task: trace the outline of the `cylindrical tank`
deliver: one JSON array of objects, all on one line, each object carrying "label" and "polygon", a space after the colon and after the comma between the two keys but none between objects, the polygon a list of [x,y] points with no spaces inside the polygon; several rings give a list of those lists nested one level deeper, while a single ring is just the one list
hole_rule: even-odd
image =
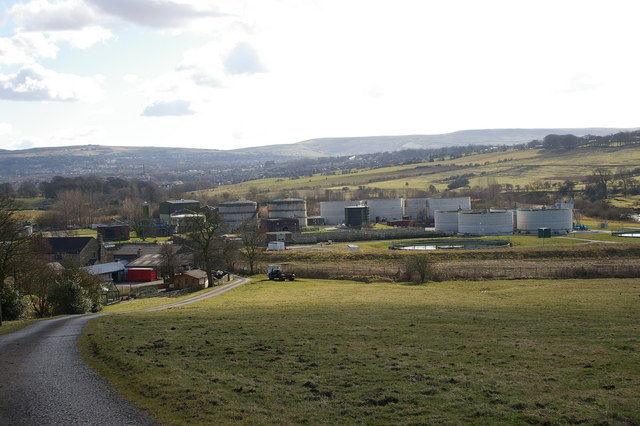
[{"label": "cylindrical tank", "polygon": [[458,232],[462,234],[475,235],[490,235],[513,234],[513,216],[512,212],[504,210],[471,210],[469,211],[460,211],[458,217]]},{"label": "cylindrical tank", "polygon": [[227,223],[232,230],[236,229],[244,222],[250,220],[257,220],[257,208],[258,210],[257,202],[245,200],[245,201],[224,202],[219,204],[218,211],[223,220]]},{"label": "cylindrical tank", "polygon": [[459,212],[458,210],[452,211],[446,211],[436,210],[434,214],[435,224],[435,228],[437,232],[441,232],[458,233],[458,220]]},{"label": "cylindrical tank", "polygon": [[353,227],[362,226],[364,223],[369,221],[369,215],[370,211],[368,206],[349,206],[344,208],[345,222],[344,222],[346,226]]},{"label": "cylindrical tank", "polygon": [[273,200],[268,202],[268,218],[272,219],[279,218],[294,218],[298,219],[300,228],[307,226],[306,220],[307,214],[306,201],[302,199],[289,198],[287,199],[281,199]]},{"label": "cylindrical tank", "polygon": [[567,233],[571,231],[573,226],[573,218],[572,209],[519,209],[517,212],[517,227],[518,231],[527,233],[536,232],[540,228],[549,228],[554,233]]},{"label": "cylindrical tank", "polygon": [[144,202],[142,205],[142,217],[145,219],[149,219],[150,217],[150,207],[148,202]]}]

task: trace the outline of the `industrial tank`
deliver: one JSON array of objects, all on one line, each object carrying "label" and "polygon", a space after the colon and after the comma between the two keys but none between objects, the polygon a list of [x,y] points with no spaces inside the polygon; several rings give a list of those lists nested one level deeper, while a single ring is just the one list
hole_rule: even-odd
[{"label": "industrial tank", "polygon": [[440,232],[457,233],[459,226],[458,222],[459,210],[452,211],[448,211],[436,210],[434,216],[435,214],[435,228],[436,232]]},{"label": "industrial tank", "polygon": [[573,218],[572,209],[566,209],[519,209],[517,212],[517,230],[526,233],[535,233],[540,228],[549,228],[554,233],[567,233],[572,230],[573,222]]},{"label": "industrial tank", "polygon": [[257,214],[258,206],[256,201],[235,201],[233,202],[224,202],[219,204],[218,211],[223,220],[227,223],[232,230],[236,229],[244,222],[250,220],[257,220]]},{"label": "industrial tank", "polygon": [[363,203],[369,207],[369,220],[376,223],[385,220],[402,220],[404,215],[403,202],[405,200],[399,199],[374,199],[364,200]]},{"label": "industrial tank", "polygon": [[468,211],[460,211],[458,215],[458,232],[462,234],[475,235],[490,235],[513,234],[513,215],[511,211],[501,210],[470,210]]},{"label": "industrial tank", "polygon": [[279,199],[270,201],[267,203],[268,207],[268,219],[285,218],[294,218],[298,219],[300,228],[307,226],[307,214],[306,201],[302,199],[290,198],[285,199]]},{"label": "industrial tank", "polygon": [[348,206],[344,208],[344,222],[346,226],[353,227],[363,226],[362,225],[370,220],[370,211],[368,206]]},{"label": "industrial tank", "polygon": [[324,220],[325,225],[336,225],[344,223],[345,217],[345,207],[352,206],[359,206],[359,201],[351,200],[349,201],[326,201],[320,202],[320,215]]},{"label": "industrial tank", "polygon": [[427,198],[406,198],[405,201],[405,211],[404,215],[410,219],[415,220],[420,220],[426,218]]},{"label": "industrial tank", "polygon": [[435,212],[437,210],[447,211],[460,210],[471,210],[471,202],[470,197],[454,197],[450,198],[427,198],[427,214],[428,218],[434,218]]}]

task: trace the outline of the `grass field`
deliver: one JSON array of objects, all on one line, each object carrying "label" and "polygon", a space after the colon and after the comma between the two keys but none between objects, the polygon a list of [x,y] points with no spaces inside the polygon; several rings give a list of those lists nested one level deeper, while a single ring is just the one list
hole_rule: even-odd
[{"label": "grass field", "polygon": [[250,424],[335,423],[342,424],[533,423],[637,424],[640,420],[640,369],[640,329],[640,279],[619,280],[584,280],[445,282],[418,286],[310,280],[282,283],[258,281],[200,303],[167,311],[101,317],[90,322],[81,344],[85,358],[120,391],[165,424],[214,424],[238,422]]}]

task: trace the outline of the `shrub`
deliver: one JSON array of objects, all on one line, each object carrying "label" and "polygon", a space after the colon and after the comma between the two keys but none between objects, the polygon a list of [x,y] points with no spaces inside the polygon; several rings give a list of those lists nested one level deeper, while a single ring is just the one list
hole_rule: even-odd
[{"label": "shrub", "polygon": [[19,319],[25,314],[28,306],[28,302],[18,290],[12,285],[5,283],[4,286],[0,287],[0,300],[2,316],[2,320],[7,320],[7,321]]},{"label": "shrub", "polygon": [[88,312],[98,312],[102,307],[102,284],[100,279],[89,274],[85,271],[75,269],[71,270],[63,271],[56,279],[51,289],[50,299],[54,315],[67,314],[80,314]]}]

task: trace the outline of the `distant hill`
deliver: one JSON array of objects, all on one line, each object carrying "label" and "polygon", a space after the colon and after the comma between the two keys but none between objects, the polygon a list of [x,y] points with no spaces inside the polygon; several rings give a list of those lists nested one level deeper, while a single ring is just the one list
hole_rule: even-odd
[{"label": "distant hill", "polygon": [[313,139],[291,144],[273,145],[235,150],[235,152],[261,152],[279,155],[297,157],[311,157],[357,155],[406,149],[440,148],[444,147],[477,144],[495,145],[525,143],[542,138],[550,134],[572,134],[578,136],[591,135],[602,136],[624,131],[637,130],[635,129],[607,128],[551,128],[547,129],[503,129],[467,130],[450,133],[433,135],[377,136],[361,137],[342,137]]},{"label": "distant hill", "polygon": [[[132,147],[89,145],[64,147],[37,148],[22,150],[0,150],[0,181],[44,180],[57,175],[64,176],[96,175],[103,177],[113,177],[151,179],[158,182],[174,183],[182,181],[203,181],[225,184],[274,175],[273,169],[290,160],[315,158],[321,161],[327,157],[343,157],[344,162],[354,155],[363,155],[410,149],[436,149],[474,145],[510,145],[544,138],[547,134],[573,134],[577,136],[589,135],[600,136],[613,134],[628,129],[606,128],[568,128],[564,129],[515,129],[469,130],[437,135],[382,136],[314,139],[291,144],[276,145],[230,150],[146,147]],[[291,164],[281,171],[287,175],[310,170],[308,164],[299,164],[295,172]],[[319,171],[335,169],[335,165],[317,164]],[[373,164],[383,164],[378,158]]]}]

